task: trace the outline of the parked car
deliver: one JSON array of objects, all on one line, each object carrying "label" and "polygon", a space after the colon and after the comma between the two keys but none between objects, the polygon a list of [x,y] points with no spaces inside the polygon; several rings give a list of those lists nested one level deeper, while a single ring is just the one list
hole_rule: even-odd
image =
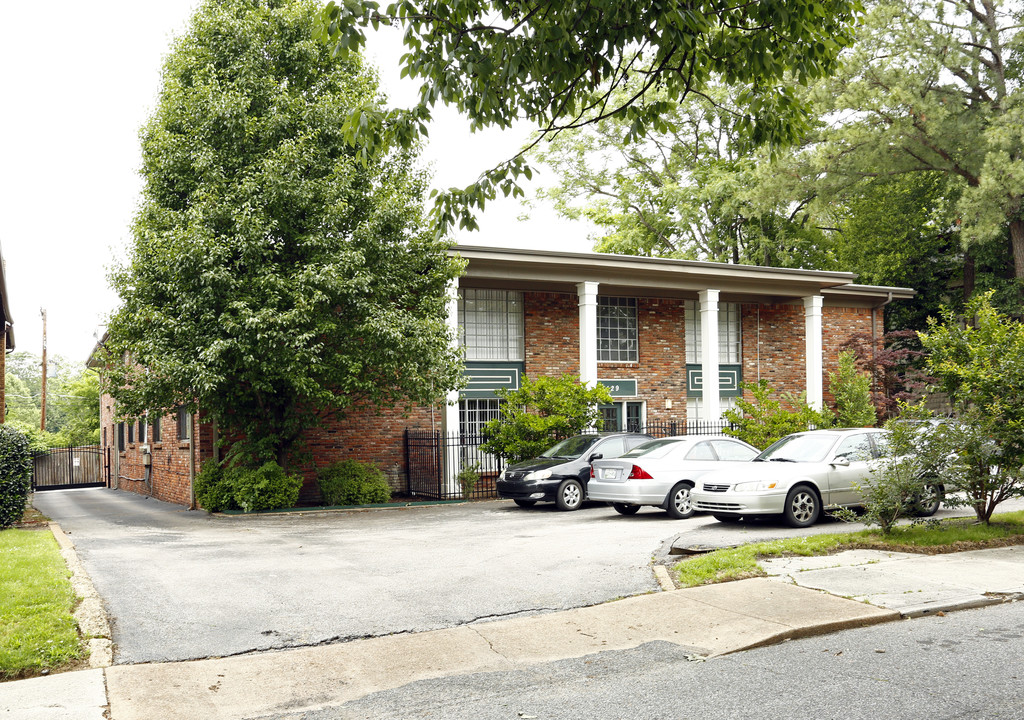
[{"label": "parked car", "polygon": [[588,489],[589,499],[610,501],[616,511],[624,515],[634,515],[643,505],[664,508],[670,517],[681,520],[690,517],[695,513],[691,503],[691,491],[699,478],[727,462],[748,462],[758,455],[758,449],[738,439],[723,436],[693,435],[652,440],[637,447],[616,459],[595,460],[592,464],[592,476]]},{"label": "parked car", "polygon": [[537,457],[516,463],[506,468],[500,475],[496,483],[496,489],[499,497],[513,500],[520,507],[530,507],[541,501],[554,501],[559,509],[569,511],[578,509],[587,497],[587,488],[590,477],[590,463],[599,459],[617,457],[653,438],[649,435],[637,433],[595,433],[574,436],[558,443]]},{"label": "parked car", "polygon": [[[692,502],[697,511],[711,512],[719,521],[735,521],[744,516],[782,514],[789,526],[802,528],[815,524],[825,507],[856,507],[864,504],[860,487],[870,484],[872,471],[886,451],[887,431],[880,429],[838,429],[809,431],[790,435],[777,441],[740,470],[732,468],[705,474],[692,493]],[[930,486],[933,491],[919,506],[919,515],[935,514],[941,500],[941,488]]]}]

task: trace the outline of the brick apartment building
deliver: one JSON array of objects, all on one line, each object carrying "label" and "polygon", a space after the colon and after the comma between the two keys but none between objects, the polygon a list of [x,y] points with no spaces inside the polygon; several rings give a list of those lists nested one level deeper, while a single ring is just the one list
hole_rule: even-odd
[{"label": "brick apartment building", "polygon": [[[450,293],[449,320],[466,355],[467,386],[449,395],[447,404],[378,413],[353,413],[345,420],[310,431],[306,441],[316,467],[347,457],[372,462],[385,471],[395,492],[457,497],[454,476],[473,448],[459,447],[498,412],[497,387],[517,388],[521,377],[579,375],[584,382],[607,385],[615,402],[603,409],[605,429],[633,430],[656,425],[685,429],[703,421],[717,421],[740,394],[739,382],[765,379],[776,390],[804,392],[812,405],[827,403],[827,373],[835,368],[840,344],[853,333],[883,334],[883,307],[893,300],[913,297],[912,289],[855,285],[852,273],[810,271],[612,255],[460,246],[452,250],[467,260],[467,271]],[[184,505],[192,504],[191,481],[201,464],[214,456],[216,430],[200,418],[182,414],[116,424],[112,398],[104,395],[101,403],[103,444],[112,447],[111,485]],[[312,467],[301,497],[313,501],[317,493]],[[427,451],[410,445],[410,433],[433,438]],[[497,470],[496,460],[485,458],[483,470]],[[436,437],[456,438],[449,444],[436,444]]]}]

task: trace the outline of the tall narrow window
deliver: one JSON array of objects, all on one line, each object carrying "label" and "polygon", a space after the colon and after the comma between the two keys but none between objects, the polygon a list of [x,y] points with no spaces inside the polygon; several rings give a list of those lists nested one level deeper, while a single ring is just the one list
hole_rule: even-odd
[{"label": "tall narrow window", "polygon": [[161,442],[161,416],[158,411],[152,415],[152,440],[155,444]]},{"label": "tall narrow window", "polygon": [[129,445],[135,443],[135,421],[132,421],[127,427],[127,440]]},{"label": "tall narrow window", "polygon": [[465,349],[467,361],[520,361],[524,359],[524,320],[522,294],[516,291],[468,288],[460,289],[458,312],[461,344]]},{"label": "tall narrow window", "polygon": [[[720,303],[718,311],[719,363],[737,364],[742,362],[740,305],[736,303]],[[701,321],[699,303],[688,299],[684,304],[685,314],[685,329],[686,363],[699,365],[702,361],[702,350]]]},{"label": "tall narrow window", "polygon": [[117,424],[116,428],[117,442],[117,448],[119,452],[123,452],[125,449],[125,424],[122,422]]},{"label": "tall narrow window", "polygon": [[178,440],[185,441],[189,440],[191,436],[191,416],[184,407],[179,407],[177,411],[177,428]]},{"label": "tall narrow window", "polygon": [[635,298],[599,297],[597,309],[597,358],[599,362],[638,362],[637,303]]}]

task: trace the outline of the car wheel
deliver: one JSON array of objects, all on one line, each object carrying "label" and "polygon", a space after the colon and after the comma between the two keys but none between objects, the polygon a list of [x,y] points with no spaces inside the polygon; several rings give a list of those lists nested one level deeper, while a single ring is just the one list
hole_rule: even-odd
[{"label": "car wheel", "polygon": [[581,506],[584,496],[584,492],[581,483],[577,480],[570,479],[562,482],[557,491],[556,498],[556,505],[560,510],[567,511],[572,511],[577,509]]},{"label": "car wheel", "polygon": [[530,499],[514,499],[514,503],[518,506],[522,508],[530,508],[536,505],[537,501]]},{"label": "car wheel", "polygon": [[627,516],[635,515],[639,510],[641,506],[619,503],[612,503],[612,506],[616,512],[622,515]]},{"label": "car wheel", "polygon": [[733,523],[739,522],[742,518],[742,516],[737,515],[717,514],[713,514],[714,519],[720,522]]},{"label": "car wheel", "polygon": [[685,519],[690,517],[695,513],[691,499],[691,494],[692,486],[685,483],[679,483],[674,486],[670,492],[667,500],[666,507],[669,516],[675,519]]},{"label": "car wheel", "polygon": [[813,525],[818,519],[820,512],[820,504],[817,496],[810,487],[802,485],[794,488],[788,493],[785,504],[784,514],[787,524],[796,528],[804,528]]},{"label": "car wheel", "polygon": [[924,491],[918,498],[915,504],[914,513],[920,517],[931,517],[936,513],[940,506],[943,499],[943,491],[940,485],[929,484],[925,486]]}]

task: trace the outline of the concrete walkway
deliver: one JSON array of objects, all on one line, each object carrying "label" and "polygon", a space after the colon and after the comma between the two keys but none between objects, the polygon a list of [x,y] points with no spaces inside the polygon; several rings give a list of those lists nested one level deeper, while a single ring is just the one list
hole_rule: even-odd
[{"label": "concrete walkway", "polygon": [[881,622],[1024,598],[1024,548],[1015,547],[932,556],[854,550],[833,556],[764,561],[769,577],[644,595],[580,609],[474,624],[428,632],[404,634],[305,648],[185,662],[123,665],[0,684],[0,720],[101,719],[108,708],[112,720],[196,718],[239,718],[320,708],[354,700],[376,691],[399,687],[416,680],[511,669],[606,651],[631,648],[657,640],[678,644],[697,656],[710,658],[767,644]]}]

